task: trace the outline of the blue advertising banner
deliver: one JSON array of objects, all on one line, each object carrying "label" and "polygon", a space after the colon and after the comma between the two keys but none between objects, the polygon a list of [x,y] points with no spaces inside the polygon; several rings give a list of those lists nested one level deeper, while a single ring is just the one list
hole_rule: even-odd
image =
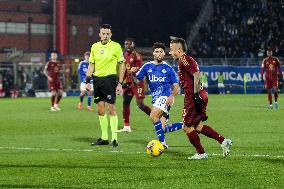
[{"label": "blue advertising banner", "polygon": [[[259,66],[200,66],[200,71],[206,73],[208,77],[208,92],[211,93],[218,93],[218,84],[217,80],[218,76],[218,73],[223,73],[224,77],[224,82],[226,93],[260,93],[265,92],[265,90],[262,82],[261,81],[261,67]],[[282,66],[282,71],[284,70],[284,66]]]}]

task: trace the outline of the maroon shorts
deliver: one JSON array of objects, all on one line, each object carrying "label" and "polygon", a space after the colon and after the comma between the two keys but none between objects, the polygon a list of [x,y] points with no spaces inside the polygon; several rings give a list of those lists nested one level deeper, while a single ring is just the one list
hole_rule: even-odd
[{"label": "maroon shorts", "polygon": [[123,93],[128,95],[131,96],[135,96],[137,100],[138,99],[144,99],[145,97],[145,93],[144,84],[140,84],[136,86],[130,86],[126,88],[123,89]]},{"label": "maroon shorts", "polygon": [[51,82],[48,82],[49,89],[50,91],[57,90],[61,90],[62,89],[62,85],[60,80],[55,80]]},{"label": "maroon shorts", "polygon": [[278,88],[278,80],[266,80],[265,85],[266,89]]},{"label": "maroon shorts", "polygon": [[207,120],[208,116],[206,114],[206,109],[208,102],[208,94],[203,88],[199,93],[200,97],[203,99],[204,103],[202,106],[201,111],[197,111],[196,107],[193,100],[194,97],[193,94],[191,94],[185,95],[184,102],[184,106],[182,116],[184,125],[188,126],[188,127],[192,126],[196,126],[201,122],[199,121],[203,121]]}]

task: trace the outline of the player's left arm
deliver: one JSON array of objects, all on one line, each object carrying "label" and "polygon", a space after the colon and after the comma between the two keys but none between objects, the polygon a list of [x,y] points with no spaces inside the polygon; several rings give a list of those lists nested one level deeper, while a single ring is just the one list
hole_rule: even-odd
[{"label": "player's left arm", "polygon": [[202,76],[200,72],[198,71],[193,74],[194,78],[194,102],[197,112],[200,112],[202,110],[202,106],[204,103],[203,99],[201,97],[199,94],[199,92],[201,88],[201,76]]},{"label": "player's left arm", "polygon": [[194,80],[194,94],[199,93],[201,86],[201,78],[202,76],[200,72],[198,71],[193,74]]}]

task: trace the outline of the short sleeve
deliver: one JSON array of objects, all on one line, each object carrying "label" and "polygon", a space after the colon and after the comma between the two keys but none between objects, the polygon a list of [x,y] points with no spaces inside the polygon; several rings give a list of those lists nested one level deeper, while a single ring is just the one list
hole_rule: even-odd
[{"label": "short sleeve", "polygon": [[178,77],[176,73],[172,67],[169,67],[169,73],[170,83],[173,84],[178,83]]},{"label": "short sleeve", "polygon": [[136,74],[136,78],[140,81],[143,80],[143,79],[146,75],[145,65],[143,65],[138,71]]},{"label": "short sleeve", "polygon": [[115,51],[115,57],[117,58],[117,62],[119,63],[123,63],[124,62],[124,58],[121,46],[118,44]]}]

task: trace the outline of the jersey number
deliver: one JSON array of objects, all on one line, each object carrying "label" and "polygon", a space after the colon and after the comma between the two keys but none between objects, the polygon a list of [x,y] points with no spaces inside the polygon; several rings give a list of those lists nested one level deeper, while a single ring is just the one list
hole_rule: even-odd
[{"label": "jersey number", "polygon": [[144,89],[141,88],[136,89],[138,90],[138,94],[142,94],[142,90]]}]

